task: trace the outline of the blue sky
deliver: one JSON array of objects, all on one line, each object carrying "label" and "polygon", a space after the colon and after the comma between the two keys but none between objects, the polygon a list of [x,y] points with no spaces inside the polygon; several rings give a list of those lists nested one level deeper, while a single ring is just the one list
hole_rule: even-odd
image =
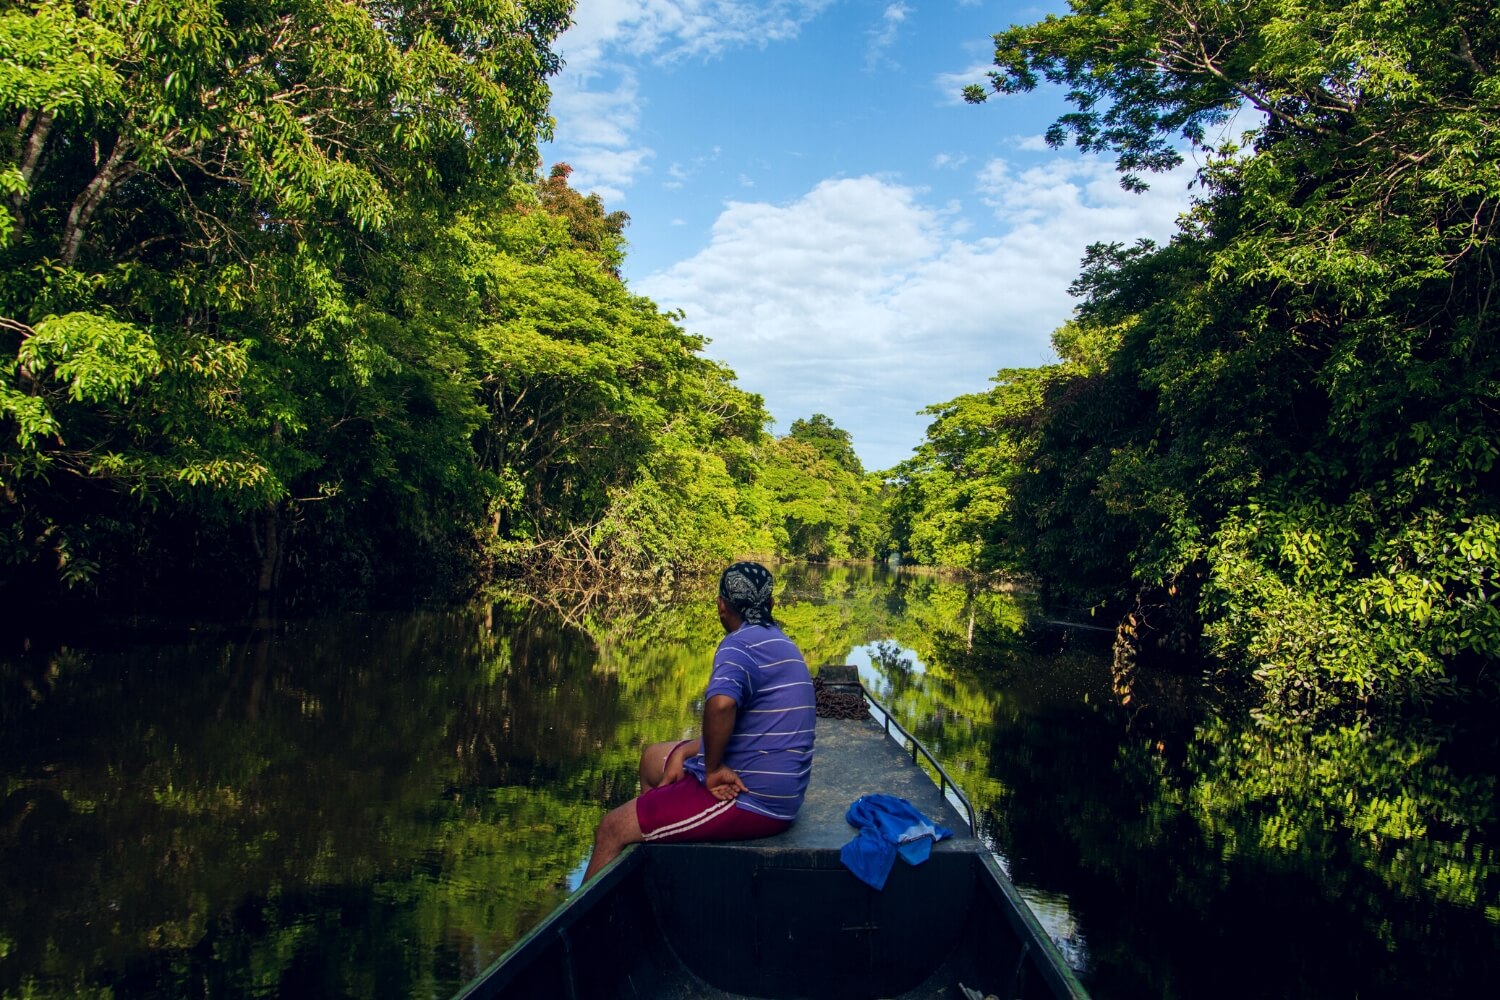
[{"label": "blue sky", "polygon": [[559,43],[567,66],[553,82],[557,138],[542,151],[546,161],[573,164],[573,184],[631,215],[625,276],[632,290],[685,313],[684,327],[711,338],[707,353],[733,367],[743,388],[763,394],[782,434],[796,418],[824,412],[849,433],[866,468],[884,469],[909,456],[925,435],[922,407],[986,388],[997,369],[1050,362],[1049,333],[1067,319],[1075,303],[1066,293],[1087,244],[1100,240],[1166,239],[1187,202],[1192,160],[1139,196],[1121,191],[1109,159],[1046,149],[1039,136],[1066,105],[1053,89],[966,106],[957,95],[964,82],[983,82],[997,31],[1066,10],[1064,5],[975,0],[579,0],[574,26]]}]

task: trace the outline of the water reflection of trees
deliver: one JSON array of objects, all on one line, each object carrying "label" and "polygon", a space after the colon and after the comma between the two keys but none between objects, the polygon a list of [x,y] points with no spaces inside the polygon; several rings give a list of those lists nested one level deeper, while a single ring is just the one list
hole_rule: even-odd
[{"label": "water reflection of trees", "polygon": [[594,652],[586,637],[559,635],[533,617],[515,616],[486,630],[477,611],[349,621],[234,642],[179,643],[120,655],[67,655],[3,667],[6,734],[0,741],[4,794],[0,812],[0,994],[71,995],[117,985],[127,993],[179,995],[208,982],[214,994],[287,993],[315,980],[318,994],[404,995],[450,991],[560,901],[610,790],[633,780],[633,770],[599,758],[597,746],[621,728],[624,705],[609,678],[596,676]]},{"label": "water reflection of trees", "polygon": [[[1019,881],[1062,895],[1086,930],[1092,965],[1090,984],[1103,996],[1381,995],[1421,987],[1439,995],[1500,973],[1500,870],[1495,859],[1495,740],[1476,726],[1442,726],[1391,717],[1313,728],[1250,710],[1203,680],[1141,670],[1126,693],[1116,690],[1107,650],[1089,648],[1081,636],[1027,630],[1028,608],[1016,597],[937,578],[899,577],[875,603],[886,615],[839,632],[842,640],[864,645],[883,701],[927,744],[968,792]],[[861,611],[844,610],[840,621],[860,621]]]},{"label": "water reflection of trees", "polygon": [[[602,811],[634,794],[640,743],[695,730],[712,647],[722,633],[707,592],[684,603],[602,601],[564,620],[528,601],[386,619],[365,617],[224,641],[210,638],[113,651],[54,652],[0,668],[0,995],[326,993],[376,996],[445,993],[473,974],[562,899]],[[1107,653],[1056,631],[1032,632],[1023,597],[951,579],[857,567],[783,571],[776,612],[816,665],[866,651],[879,695],[968,791],[1018,881],[1063,898],[1088,939],[1091,985],[1100,996],[1391,994],[1413,983],[1450,984],[1499,974],[1494,747],[1467,728],[1372,720],[1315,730],[1256,717],[1190,679],[1139,672],[1127,707],[1112,690]]]},{"label": "water reflection of trees", "polygon": [[1227,854],[1275,852],[1323,865],[1340,856],[1375,874],[1405,897],[1430,899],[1480,911],[1500,923],[1500,871],[1491,848],[1496,824],[1495,775],[1470,771],[1472,759],[1455,766],[1461,735],[1423,720],[1381,718],[1318,726],[1263,717],[1246,725],[1214,715],[1199,728],[1190,769],[1195,778],[1186,798],[1192,815]]}]

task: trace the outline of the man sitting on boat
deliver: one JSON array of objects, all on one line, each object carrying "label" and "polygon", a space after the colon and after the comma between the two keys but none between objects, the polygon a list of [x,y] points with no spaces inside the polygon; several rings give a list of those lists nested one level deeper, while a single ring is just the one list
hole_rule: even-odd
[{"label": "man sitting on boat", "polygon": [[599,824],[585,882],[630,844],[751,839],[778,834],[791,826],[802,803],[810,777],[816,718],[814,689],[803,655],[772,619],[772,575],[757,563],[741,562],[728,567],[720,577],[717,608],[726,635],[717,648],[707,689],[700,739],[649,744],[642,754],[641,768],[642,795],[609,812]]}]

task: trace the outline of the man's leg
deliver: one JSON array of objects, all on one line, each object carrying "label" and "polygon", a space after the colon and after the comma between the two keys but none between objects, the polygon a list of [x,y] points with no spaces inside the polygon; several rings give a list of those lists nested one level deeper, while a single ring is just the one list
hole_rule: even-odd
[{"label": "man's leg", "polygon": [[632,799],[606,814],[596,830],[593,852],[582,881],[586,883],[601,869],[620,854],[626,846],[644,840],[637,816],[636,800]]},{"label": "man's leg", "polygon": [[664,769],[667,756],[672,749],[678,745],[678,740],[648,744],[643,750],[640,763],[641,792],[648,791],[660,785],[664,776]]}]

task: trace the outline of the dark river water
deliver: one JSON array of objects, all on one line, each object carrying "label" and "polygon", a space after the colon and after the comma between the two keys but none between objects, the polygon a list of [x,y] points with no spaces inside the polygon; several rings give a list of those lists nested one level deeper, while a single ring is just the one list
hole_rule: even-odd
[{"label": "dark river water", "polygon": [[[718,624],[708,597],[672,607],[618,601],[563,613],[519,599],[461,609],[280,624],[271,632],[178,627],[49,643],[0,661],[0,997],[446,997],[480,971],[577,886],[598,817],[634,794],[639,745],[692,733]],[[1096,998],[1490,996],[1500,978],[1500,871],[1494,728],[1477,722],[1352,719],[1319,728],[1255,718],[1202,676],[1113,675],[1108,647],[1092,632],[1041,625],[1023,600],[938,579],[866,568],[787,569],[776,611],[811,663],[851,662],[903,722],[931,747],[981,811],[984,836]]]}]

